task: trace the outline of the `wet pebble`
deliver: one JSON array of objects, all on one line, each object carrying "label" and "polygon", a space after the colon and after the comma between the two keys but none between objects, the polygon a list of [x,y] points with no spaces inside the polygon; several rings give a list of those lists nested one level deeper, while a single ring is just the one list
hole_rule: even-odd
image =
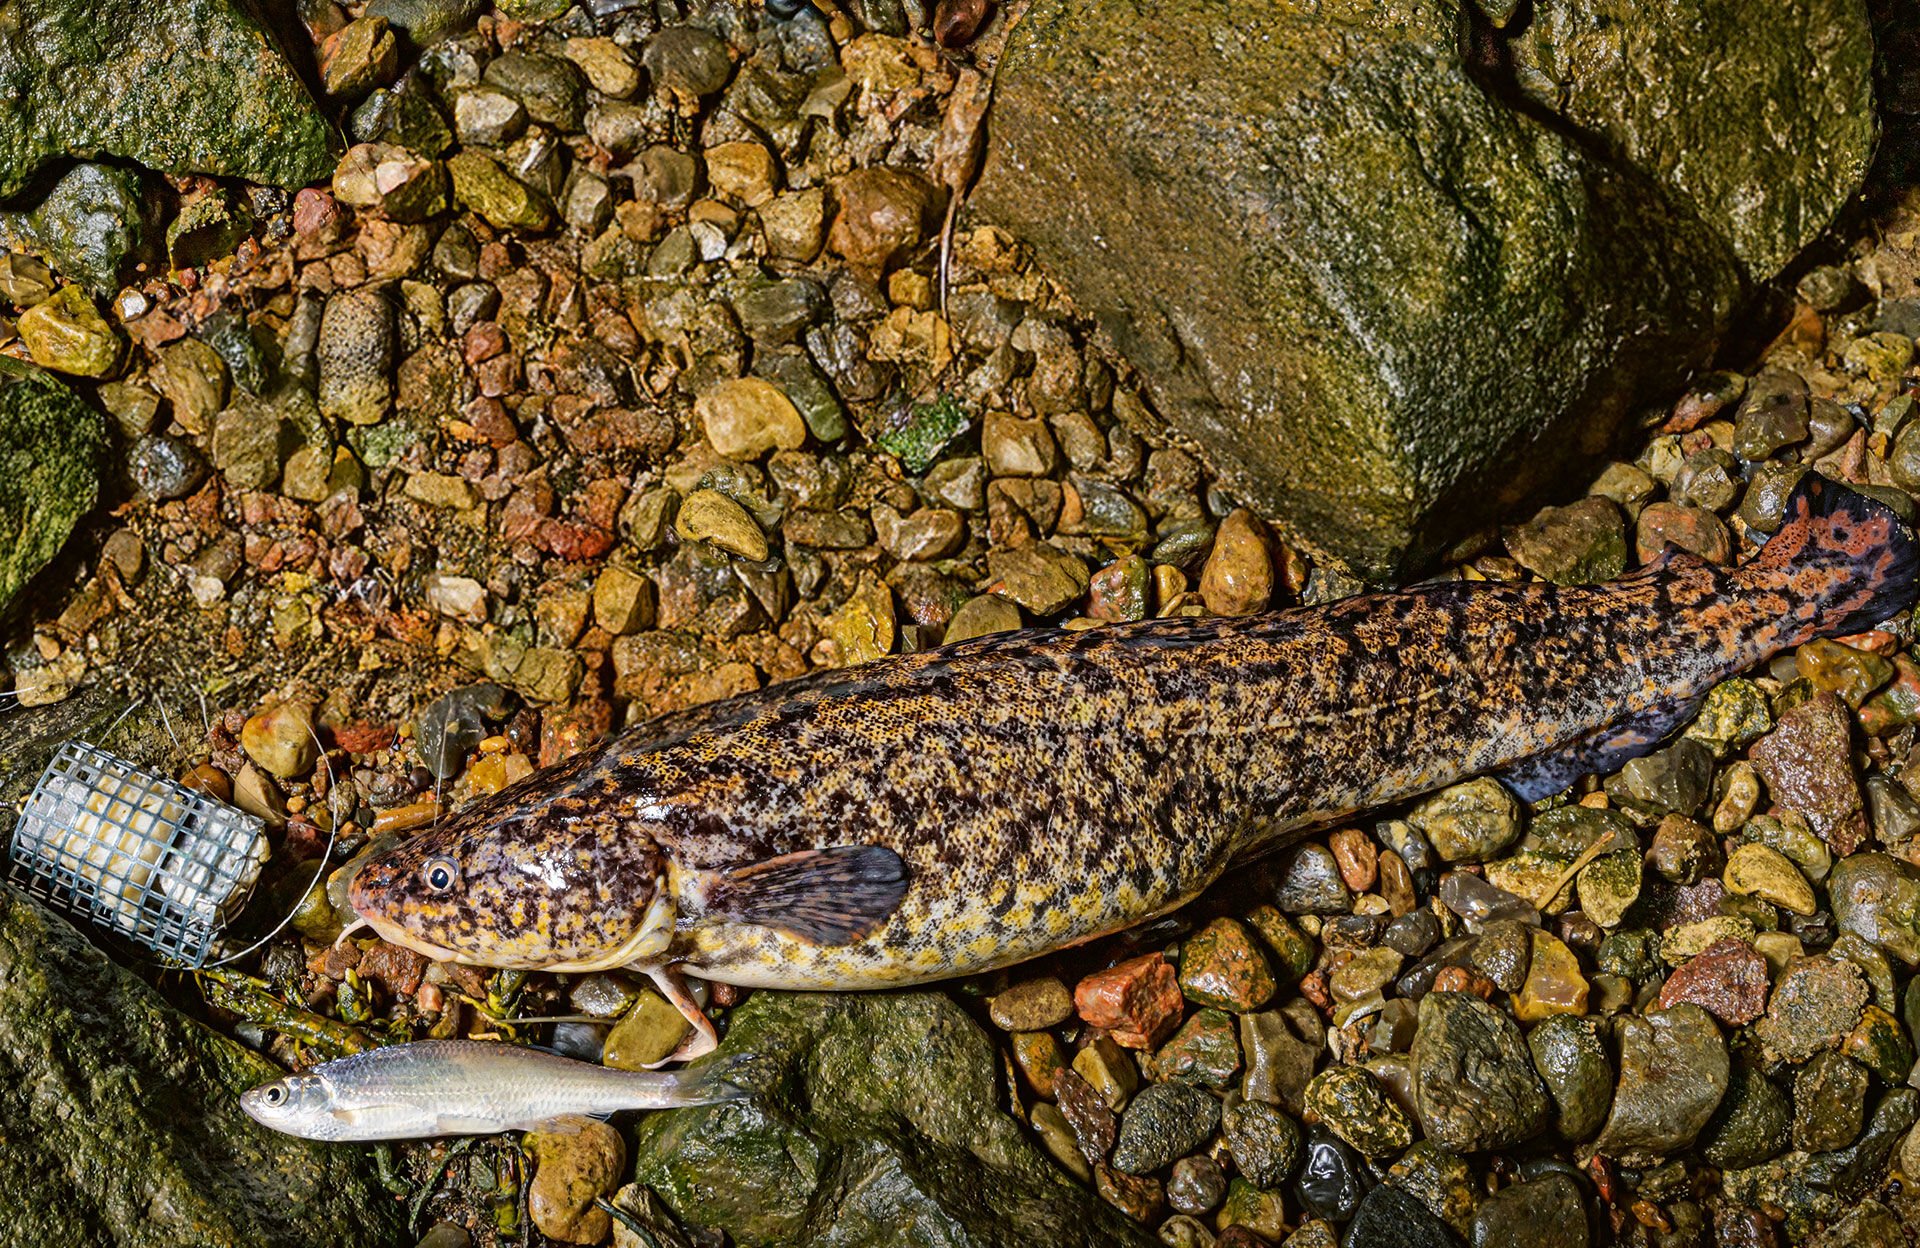
[{"label": "wet pebble", "polygon": [[988,1000],[989,1015],[996,1026],[1009,1031],[1035,1031],[1059,1025],[1072,1016],[1073,998],[1058,977],[1045,976],[1019,982]]},{"label": "wet pebble", "polygon": [[998,632],[1010,631],[1021,627],[1023,623],[1019,607],[997,594],[982,594],[968,600],[956,608],[944,634],[943,641],[948,644]]},{"label": "wet pebble", "polygon": [[1625,525],[1618,507],[1605,497],[1590,496],[1564,507],[1544,507],[1527,523],[1505,531],[1506,548],[1522,566],[1550,581],[1564,585],[1593,584],[1617,578],[1625,568],[1627,552]]},{"label": "wet pebble", "polygon": [[1536,1069],[1552,1097],[1556,1113],[1554,1125],[1564,1139],[1577,1142],[1592,1138],[1605,1122],[1614,1092],[1614,1071],[1594,1021],[1561,1014],[1547,1019],[1528,1034],[1527,1043]]},{"label": "wet pebble", "polygon": [[1356,1210],[1343,1241],[1343,1248],[1457,1248],[1460,1241],[1449,1227],[1420,1201],[1391,1184],[1381,1184],[1369,1191]]},{"label": "wet pebble", "polygon": [[1309,841],[1284,854],[1280,864],[1280,877],[1273,899],[1278,909],[1289,914],[1339,914],[1348,912],[1352,905],[1352,895],[1340,873],[1337,860],[1325,845]]},{"label": "wet pebble", "polygon": [[1307,1086],[1304,1096],[1307,1119],[1318,1122],[1367,1157],[1379,1157],[1405,1149],[1413,1139],[1412,1125],[1405,1113],[1389,1098],[1379,1081],[1361,1067],[1341,1064],[1320,1073]]},{"label": "wet pebble", "polygon": [[1440,858],[1448,862],[1480,862],[1497,854],[1517,840],[1520,830],[1518,808],[1511,794],[1496,779],[1480,778],[1451,787],[1417,804],[1408,816],[1408,822],[1430,842]]},{"label": "wet pebble", "polygon": [[1511,1017],[1469,993],[1434,991],[1420,999],[1417,1030],[1411,1050],[1417,1102],[1423,1128],[1429,1137],[1454,1152],[1469,1153],[1511,1146],[1540,1132],[1551,1118],[1551,1102],[1533,1064],[1523,1036]]},{"label": "wet pebble", "polygon": [[247,719],[242,729],[241,744],[247,755],[267,771],[283,779],[304,777],[313,767],[318,752],[311,704],[289,700]]},{"label": "wet pebble", "polygon": [[1834,1047],[1859,1023],[1869,992],[1863,973],[1857,964],[1841,958],[1820,956],[1801,959],[1790,966],[1774,985],[1765,1016],[1754,1025],[1754,1032],[1769,1052],[1794,1063],[1804,1061],[1823,1049]]},{"label": "wet pebble", "polygon": [[1725,936],[1676,968],[1668,977],[1660,992],[1659,1005],[1663,1010],[1686,1001],[1700,1006],[1725,1022],[1737,1026],[1752,1022],[1763,1014],[1771,981],[1765,960],[1747,941]]},{"label": "wet pebble", "polygon": [[1308,1129],[1305,1139],[1299,1176],[1294,1185],[1294,1193],[1307,1214],[1336,1222],[1345,1222],[1352,1218],[1366,1191],[1363,1161],[1349,1146],[1324,1128],[1316,1126]]},{"label": "wet pebble", "polygon": [[1250,614],[1264,609],[1270,602],[1274,586],[1273,562],[1260,521],[1248,509],[1240,508],[1230,513],[1216,531],[1212,551],[1202,571],[1199,591],[1210,612],[1225,616]]},{"label": "wet pebble", "polygon": [[1920,869],[1882,852],[1866,852],[1845,857],[1834,865],[1827,884],[1835,921],[1841,930],[1857,935],[1909,967],[1920,964]]},{"label": "wet pebble", "polygon": [[1745,1064],[1732,1068],[1727,1091],[1698,1142],[1702,1155],[1712,1164],[1727,1170],[1751,1167],[1788,1151],[1793,1106],[1784,1091],[1759,1070]]},{"label": "wet pebble", "polygon": [[1785,855],[1763,844],[1749,842],[1736,847],[1728,857],[1722,880],[1730,894],[1755,897],[1799,915],[1812,915],[1818,909],[1812,886]]},{"label": "wet pebble", "polygon": [[534,1176],[528,1187],[528,1209],[535,1227],[546,1236],[566,1243],[597,1244],[611,1234],[611,1217],[594,1205],[594,1199],[611,1195],[619,1183],[626,1161],[626,1147],[620,1132],[608,1124],[580,1118],[549,1130],[529,1132],[522,1143],[534,1157]]},{"label": "wet pebble", "polygon": [[1607,1121],[1594,1148],[1637,1165],[1659,1159],[1689,1147],[1708,1122],[1728,1086],[1729,1062],[1726,1046],[1713,1019],[1697,1005],[1683,1004],[1646,1015],[1621,1018],[1615,1023],[1615,1041],[1619,1055],[1619,1077]]},{"label": "wet pebble", "polygon": [[1850,1145],[1863,1129],[1868,1080],[1866,1067],[1834,1051],[1818,1053],[1794,1074],[1792,1099],[1794,1107],[1791,1134],[1793,1148],[1808,1152],[1828,1152]]},{"label": "wet pebble", "polygon": [[1069,1128],[1079,1153],[1089,1165],[1103,1162],[1112,1150],[1117,1137],[1118,1121],[1108,1095],[1081,1074],[1084,1065],[1077,1054],[1074,1067],[1055,1073],[1052,1091],[1058,1112]]},{"label": "wet pebble", "polygon": [[1247,1073],[1242,1089],[1249,1100],[1279,1105],[1296,1114],[1304,1108],[1304,1090],[1313,1073],[1320,1047],[1321,1023],[1310,1005],[1303,1003],[1307,1017],[1277,1009],[1247,1014],[1240,1017],[1240,1032]]},{"label": "wet pebble", "polygon": [[1130,1048],[1152,1048],[1172,1032],[1181,1020],[1184,1004],[1175,970],[1160,953],[1139,956],[1082,979],[1074,989],[1075,1010],[1086,1024],[1109,1032],[1117,1043]]},{"label": "wet pebble", "polygon": [[1032,1106],[1029,1115],[1033,1127],[1049,1154],[1076,1178],[1084,1182],[1093,1178],[1090,1163],[1082,1153],[1070,1124],[1059,1108],[1043,1101]]},{"label": "wet pebble", "polygon": [[697,489],[682,500],[673,524],[675,532],[687,540],[708,542],[715,547],[754,562],[766,559],[769,549],[765,534],[744,507],[716,489]]},{"label": "wet pebble", "polygon": [[137,491],[144,498],[161,501],[187,497],[204,482],[208,474],[208,465],[189,441],[164,434],[142,436],[135,441],[129,456],[129,471]]},{"label": "wet pebble", "polygon": [[1480,1204],[1473,1218],[1470,1240],[1474,1248],[1528,1248],[1549,1243],[1557,1248],[1584,1248],[1590,1242],[1587,1215],[1580,1188],[1574,1180],[1561,1173],[1548,1173],[1526,1182],[1510,1185]]},{"label": "wet pebble", "polygon": [[1179,1080],[1218,1090],[1227,1089],[1240,1069],[1241,1055],[1233,1017],[1221,1009],[1207,1008],[1195,1012],[1154,1056],[1153,1066],[1159,1077]]},{"label": "wet pebble", "polygon": [[1220,1204],[1227,1192],[1227,1178],[1219,1164],[1210,1157],[1199,1155],[1182,1158],[1175,1163],[1166,1185],[1166,1193],[1169,1205],[1178,1212],[1197,1216],[1211,1211]]},{"label": "wet pebble", "polygon": [[1126,1174],[1147,1175],[1202,1147],[1220,1122],[1220,1104],[1210,1093],[1184,1083],[1165,1083],[1148,1086],[1135,1097],[1122,1114],[1112,1161],[1114,1167]]},{"label": "wet pebble", "polygon": [[618,1069],[639,1070],[664,1059],[674,1051],[692,1029],[681,1012],[654,989],[640,990],[633,1004],[607,1037],[603,1057],[604,1064]]},{"label": "wet pebble", "polygon": [[1863,798],[1851,766],[1850,717],[1844,702],[1824,691],[1781,715],[1775,729],[1753,746],[1751,757],[1775,802],[1806,817],[1819,835],[1841,856],[1852,854],[1868,835]]},{"label": "wet pebble", "polygon": [[1258,1187],[1277,1189],[1294,1175],[1302,1160],[1303,1139],[1299,1126],[1278,1108],[1262,1102],[1230,1098],[1221,1113],[1222,1134],[1236,1168]]},{"label": "wet pebble", "polygon": [[1017,548],[990,552],[988,559],[990,574],[1005,597],[1037,615],[1050,615],[1066,607],[1086,592],[1090,578],[1085,564],[1078,558],[1048,543],[1035,542]]},{"label": "wet pebble", "polygon": [[1251,931],[1236,919],[1222,918],[1213,921],[1186,941],[1181,950],[1179,981],[1184,995],[1197,1003],[1241,1013],[1257,1009],[1275,994],[1276,984],[1270,967]]}]

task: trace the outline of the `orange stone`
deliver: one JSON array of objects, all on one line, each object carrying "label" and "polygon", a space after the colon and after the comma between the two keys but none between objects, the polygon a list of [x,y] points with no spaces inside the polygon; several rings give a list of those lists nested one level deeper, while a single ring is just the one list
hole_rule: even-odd
[{"label": "orange stone", "polygon": [[1184,1004],[1174,969],[1162,954],[1156,952],[1128,960],[1082,979],[1074,990],[1075,1008],[1088,1025],[1107,1031],[1118,1044],[1135,1049],[1154,1048],[1171,1034],[1181,1018]]}]

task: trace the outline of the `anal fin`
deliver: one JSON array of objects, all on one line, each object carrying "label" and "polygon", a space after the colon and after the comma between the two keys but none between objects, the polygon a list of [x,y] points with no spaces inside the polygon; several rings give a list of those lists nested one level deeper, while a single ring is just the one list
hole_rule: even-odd
[{"label": "anal fin", "polygon": [[818,945],[849,945],[878,929],[897,907],[909,884],[905,863],[893,849],[872,845],[849,845],[791,853],[716,874],[705,889],[705,906],[708,913],[773,928]]},{"label": "anal fin", "polygon": [[1592,731],[1555,750],[1537,754],[1493,774],[1523,801],[1535,802],[1562,792],[1586,775],[1615,772],[1627,762],[1651,752],[1678,727],[1692,719],[1698,709],[1701,698],[1656,707]]}]

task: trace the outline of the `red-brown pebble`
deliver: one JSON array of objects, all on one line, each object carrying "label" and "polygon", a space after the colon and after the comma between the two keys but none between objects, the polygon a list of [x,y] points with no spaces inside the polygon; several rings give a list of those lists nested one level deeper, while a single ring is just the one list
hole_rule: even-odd
[{"label": "red-brown pebble", "polygon": [[1485,976],[1464,967],[1444,967],[1435,976],[1431,991],[1437,992],[1454,991],[1470,992],[1484,1000],[1490,999],[1494,990],[1494,984]]},{"label": "red-brown pebble", "polygon": [[1371,890],[1378,876],[1378,848],[1367,834],[1356,828],[1343,828],[1331,834],[1329,844],[1343,880],[1353,892],[1362,893]]},{"label": "red-brown pebble", "polygon": [[1677,968],[1668,978],[1659,996],[1659,1008],[1663,1010],[1684,1002],[1696,1003],[1726,1023],[1742,1026],[1763,1015],[1770,984],[1767,962],[1750,944],[1735,937],[1723,937]]},{"label": "red-brown pebble", "polygon": [[1821,692],[1780,716],[1776,728],[1754,745],[1750,756],[1777,805],[1801,813],[1838,856],[1851,855],[1867,837],[1868,831],[1863,799],[1852,767],[1850,744],[1851,715],[1845,704],[1831,693]]},{"label": "red-brown pebble", "polygon": [[379,980],[395,998],[411,997],[418,990],[428,960],[412,950],[382,940],[363,951],[357,968],[363,977]]},{"label": "red-brown pebble", "polygon": [[1171,1033],[1180,1020],[1184,1004],[1173,966],[1158,952],[1134,958],[1082,979],[1074,990],[1075,1008],[1084,1022],[1110,1033],[1115,1042],[1129,1048],[1142,1049],[1155,1047]]}]

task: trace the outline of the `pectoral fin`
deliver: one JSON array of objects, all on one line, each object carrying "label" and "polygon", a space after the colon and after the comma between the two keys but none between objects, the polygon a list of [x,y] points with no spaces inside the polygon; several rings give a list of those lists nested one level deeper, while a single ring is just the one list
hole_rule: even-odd
[{"label": "pectoral fin", "polygon": [[904,861],[890,848],[868,845],[850,845],[792,853],[716,874],[707,885],[704,904],[708,913],[776,929],[819,945],[845,945],[862,938],[880,927],[898,905],[909,883]]}]

